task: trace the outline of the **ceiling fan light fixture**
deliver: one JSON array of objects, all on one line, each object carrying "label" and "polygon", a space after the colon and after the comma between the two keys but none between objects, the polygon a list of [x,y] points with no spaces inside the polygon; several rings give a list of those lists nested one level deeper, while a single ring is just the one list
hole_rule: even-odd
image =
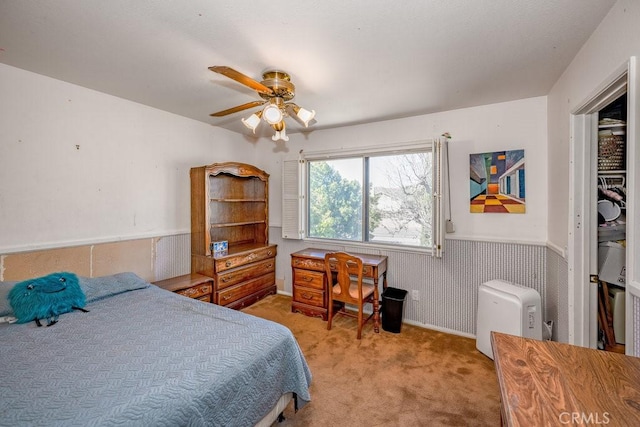
[{"label": "ceiling fan light fixture", "polygon": [[294,109],[298,118],[303,123],[305,127],[308,127],[309,122],[314,118],[316,113],[314,109],[310,111],[300,107],[298,107],[298,110]]},{"label": "ceiling fan light fixture", "polygon": [[276,131],[272,138],[273,141],[276,142],[279,140],[286,141],[284,142],[289,141],[289,137],[286,134],[286,130],[281,130],[283,131]]},{"label": "ceiling fan light fixture", "polygon": [[290,101],[295,97],[295,86],[291,81],[290,75],[284,71],[272,70],[263,72],[263,81],[258,81],[238,71],[226,66],[211,66],[209,70],[227,77],[256,91],[263,100],[250,102],[210,114],[213,117],[221,117],[251,108],[261,106],[262,110],[246,118],[241,118],[242,123],[255,134],[262,118],[274,129],[275,133],[272,138],[273,141],[289,141],[285,128],[285,119],[290,116],[307,128],[316,115],[315,110],[307,110]]},{"label": "ceiling fan light fixture", "polygon": [[282,111],[278,105],[271,103],[266,106],[262,112],[262,115],[265,121],[271,125],[279,124],[283,119],[284,116]]},{"label": "ceiling fan light fixture", "polygon": [[260,111],[259,112],[252,114],[249,118],[245,119],[241,119],[242,123],[248,128],[252,130],[254,134],[256,132],[255,131],[260,122],[261,117],[263,113],[264,112]]},{"label": "ceiling fan light fixture", "polygon": [[283,120],[278,123],[271,125],[272,128],[276,131],[282,131],[286,126],[285,121]]},{"label": "ceiling fan light fixture", "polygon": [[289,137],[286,134],[286,125],[283,119],[281,122],[272,125],[272,128],[276,131],[274,135],[272,136],[272,140],[275,142],[280,140],[285,141],[289,141]]}]

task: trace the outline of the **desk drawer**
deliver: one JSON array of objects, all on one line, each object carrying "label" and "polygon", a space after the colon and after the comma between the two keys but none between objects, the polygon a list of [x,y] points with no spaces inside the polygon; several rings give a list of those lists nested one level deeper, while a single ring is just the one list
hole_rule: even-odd
[{"label": "desk drawer", "polygon": [[300,286],[294,286],[293,293],[293,297],[294,301],[302,303],[309,305],[320,307],[324,307],[324,293],[325,292],[302,287]]},{"label": "desk drawer", "polygon": [[313,271],[299,269],[295,268],[294,271],[294,288],[298,286],[317,289],[324,291],[324,273]]},{"label": "desk drawer", "polygon": [[298,267],[302,269],[309,270],[313,270],[317,271],[324,272],[325,270],[324,260],[311,259],[307,258],[301,258],[293,257],[292,260],[292,267]]},{"label": "desk drawer", "polygon": [[375,278],[373,276],[373,268],[370,266],[364,265],[363,268],[363,277],[371,278]]},{"label": "desk drawer", "polygon": [[[317,260],[305,258],[301,258],[293,257],[292,260],[292,267],[297,267],[301,269],[308,270],[312,270],[322,272],[326,271],[325,270],[324,260]],[[363,265],[363,277],[374,278],[373,267],[369,265]],[[335,272],[335,263],[331,263],[331,270]]]},{"label": "desk drawer", "polygon": [[275,259],[272,258],[267,260],[248,265],[247,266],[232,270],[228,270],[222,273],[217,274],[218,289],[220,290],[261,275],[275,271]]},{"label": "desk drawer", "polygon": [[210,296],[212,293],[212,286],[210,282],[198,285],[185,289],[177,291],[175,292],[187,297],[196,299],[200,299],[205,296],[208,295],[207,299],[210,301]]}]

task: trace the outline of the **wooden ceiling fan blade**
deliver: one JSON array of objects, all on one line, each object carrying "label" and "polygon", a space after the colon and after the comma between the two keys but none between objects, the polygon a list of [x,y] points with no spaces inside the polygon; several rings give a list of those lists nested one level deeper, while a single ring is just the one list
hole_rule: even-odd
[{"label": "wooden ceiling fan blade", "polygon": [[209,115],[215,117],[220,117],[235,113],[241,111],[262,105],[266,103],[266,101],[253,101],[248,103],[247,103],[234,107],[214,113]]},{"label": "wooden ceiling fan blade", "polygon": [[211,66],[208,70],[221,74],[255,90],[260,93],[268,95],[274,95],[273,90],[259,82],[229,67],[225,66]]}]

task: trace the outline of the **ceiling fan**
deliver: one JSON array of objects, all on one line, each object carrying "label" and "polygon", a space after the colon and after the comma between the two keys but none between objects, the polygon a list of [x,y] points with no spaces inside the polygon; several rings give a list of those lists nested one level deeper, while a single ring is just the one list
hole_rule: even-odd
[{"label": "ceiling fan", "polygon": [[263,100],[250,102],[217,112],[209,115],[215,117],[221,117],[251,108],[265,105],[263,109],[253,114],[247,119],[242,119],[243,124],[254,132],[262,119],[266,121],[276,132],[272,139],[274,141],[282,140],[287,141],[285,118],[289,116],[294,117],[306,127],[315,115],[315,110],[310,111],[300,107],[291,101],[295,95],[295,85],[291,83],[289,74],[283,71],[271,70],[263,72],[263,80],[259,82],[227,66],[211,66],[209,70],[221,74],[242,84],[256,91]]}]

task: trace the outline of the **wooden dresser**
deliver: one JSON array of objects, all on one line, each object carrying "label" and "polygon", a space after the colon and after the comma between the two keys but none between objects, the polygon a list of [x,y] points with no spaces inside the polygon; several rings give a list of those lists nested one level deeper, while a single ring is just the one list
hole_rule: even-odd
[{"label": "wooden dresser", "polygon": [[[328,281],[326,277],[324,262],[324,255],[331,250],[309,248],[291,254],[293,300],[292,298],[292,312],[298,312],[306,315],[319,317],[327,321],[328,313],[328,302],[327,285]],[[383,277],[383,287],[386,288],[387,256],[382,256],[351,253],[363,259],[364,269],[364,278],[372,280],[378,287],[379,277]]]},{"label": "wooden dresser", "polygon": [[[267,295],[276,293],[275,276],[275,259],[277,252],[276,245],[268,244],[268,174],[252,165],[234,162],[227,162],[208,165],[191,169],[191,271],[214,278],[213,303],[239,309],[253,303]],[[216,252],[214,248],[214,242],[227,241],[228,250]]]},{"label": "wooden dresser", "polygon": [[155,282],[154,284],[166,290],[206,302],[212,302],[213,288],[214,280],[210,277],[194,273]]},{"label": "wooden dresser", "polygon": [[271,245],[258,247],[254,245],[244,246],[231,246],[228,255],[198,256],[192,256],[192,268],[201,273],[214,278],[214,284],[213,303],[233,308],[239,309],[252,304],[265,296],[276,293],[277,289],[275,283],[275,257],[277,253],[277,245]]}]

